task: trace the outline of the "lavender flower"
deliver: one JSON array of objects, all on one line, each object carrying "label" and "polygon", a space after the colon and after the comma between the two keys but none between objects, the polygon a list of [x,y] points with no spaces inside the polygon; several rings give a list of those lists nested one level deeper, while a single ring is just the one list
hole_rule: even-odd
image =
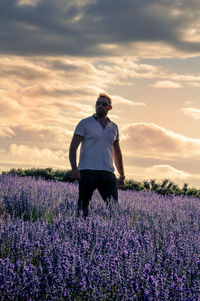
[{"label": "lavender flower", "polygon": [[123,300],[198,300],[200,293],[200,262],[199,258],[200,242],[199,231],[200,209],[200,199],[184,197],[166,197],[150,192],[119,191],[119,205],[113,205],[108,209],[105,205],[96,191],[93,196],[90,208],[90,216],[85,220],[81,218],[76,218],[76,205],[78,194],[77,184],[63,183],[7,176],[3,175],[0,179],[0,205],[4,212],[0,220],[0,292],[1,300]]}]

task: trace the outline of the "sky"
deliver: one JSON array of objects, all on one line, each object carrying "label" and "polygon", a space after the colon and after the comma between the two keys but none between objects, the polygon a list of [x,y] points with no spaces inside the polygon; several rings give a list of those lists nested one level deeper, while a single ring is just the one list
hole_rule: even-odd
[{"label": "sky", "polygon": [[76,126],[80,120],[90,116],[95,112],[95,103],[99,93],[104,92],[112,97],[113,107],[108,117],[119,126],[120,144],[123,156],[126,178],[140,181],[152,179],[161,180],[167,178],[182,186],[185,182],[194,187],[200,188],[200,101],[199,97],[200,83],[200,0],[43,0],[0,0],[0,167],[0,172],[12,168],[52,167],[54,169],[71,169],[68,157],[70,143]]}]

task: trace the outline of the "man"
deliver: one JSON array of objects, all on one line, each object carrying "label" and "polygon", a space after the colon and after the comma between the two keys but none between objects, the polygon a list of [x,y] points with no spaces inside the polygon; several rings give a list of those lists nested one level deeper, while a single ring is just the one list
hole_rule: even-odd
[{"label": "man", "polygon": [[[81,209],[83,211],[83,215],[85,218],[88,214],[88,209],[90,200],[95,189],[97,188],[101,196],[107,205],[112,197],[117,203],[118,199],[118,188],[123,188],[125,178],[124,174],[123,161],[119,143],[119,134],[117,125],[114,123],[107,117],[108,113],[112,108],[112,102],[110,97],[105,94],[100,94],[96,102],[96,114],[80,121],[76,127],[71,143],[69,153],[69,158],[72,169],[72,178],[79,180],[78,217]],[[114,174],[113,158],[114,156],[114,162],[120,175],[118,182],[118,187],[116,178]],[[80,159],[78,167],[76,161],[76,155],[78,147],[81,142]]]}]

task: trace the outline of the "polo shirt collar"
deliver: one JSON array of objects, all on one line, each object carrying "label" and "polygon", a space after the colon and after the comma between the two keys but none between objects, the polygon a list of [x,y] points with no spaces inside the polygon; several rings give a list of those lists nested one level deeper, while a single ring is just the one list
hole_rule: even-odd
[{"label": "polo shirt collar", "polygon": [[[93,116],[96,120],[100,119],[95,115],[97,114],[93,114]],[[107,118],[108,122],[112,122],[111,121],[107,116],[106,120]]]}]

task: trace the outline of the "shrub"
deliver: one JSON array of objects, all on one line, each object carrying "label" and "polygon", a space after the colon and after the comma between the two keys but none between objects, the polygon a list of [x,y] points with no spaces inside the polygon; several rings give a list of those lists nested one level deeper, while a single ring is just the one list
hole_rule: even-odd
[{"label": "shrub", "polygon": [[[163,179],[161,183],[158,182],[154,179],[150,179],[149,181],[145,180],[142,182],[136,181],[132,179],[127,179],[124,186],[123,190],[133,190],[137,191],[148,190],[156,192],[156,193],[168,196],[169,195],[177,195],[175,196],[182,195],[200,197],[200,190],[193,188],[189,188],[187,183],[184,184],[182,189],[172,181],[169,179]],[[22,170],[21,168],[17,169],[13,168],[8,171],[3,171],[2,174],[7,175],[17,175],[21,177],[28,176],[33,177],[37,179],[41,178],[41,179],[54,181],[67,182],[72,183],[76,181],[72,178],[71,170],[59,170],[61,169],[54,170],[51,168],[34,168]]]}]

